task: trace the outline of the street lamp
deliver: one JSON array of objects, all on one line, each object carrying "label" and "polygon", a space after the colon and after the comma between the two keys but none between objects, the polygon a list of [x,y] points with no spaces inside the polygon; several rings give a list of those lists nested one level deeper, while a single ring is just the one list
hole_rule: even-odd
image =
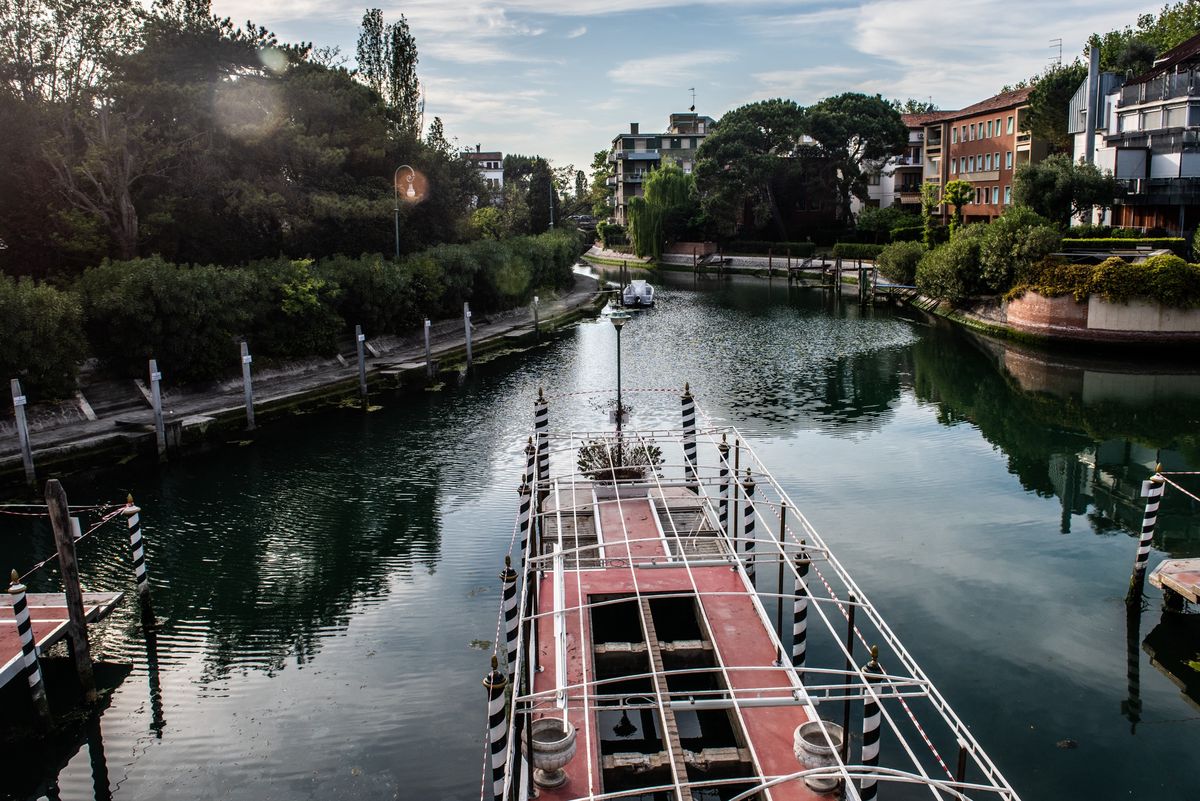
[{"label": "street lamp", "polygon": [[616,422],[617,432],[621,432],[623,413],[621,386],[621,353],[620,336],[623,325],[630,319],[630,314],[621,309],[611,311],[610,320],[617,333],[617,401]]},{"label": "street lamp", "polygon": [[417,194],[413,184],[416,176],[416,171],[410,165],[402,165],[396,168],[394,175],[395,211],[395,258],[398,262],[400,255],[400,200],[399,177],[400,171],[404,169],[409,170],[405,195],[406,200],[410,202],[416,198]]}]

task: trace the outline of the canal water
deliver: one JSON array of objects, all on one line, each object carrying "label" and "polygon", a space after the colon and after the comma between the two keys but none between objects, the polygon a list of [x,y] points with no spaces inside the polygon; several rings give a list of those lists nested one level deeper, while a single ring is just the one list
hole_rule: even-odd
[{"label": "canal water", "polygon": [[[1024,798],[1195,798],[1200,728],[1200,638],[1161,618],[1155,590],[1144,613],[1128,622],[1123,602],[1142,514],[1138,487],[1158,460],[1169,470],[1200,469],[1200,368],[1167,362],[1133,365],[1014,349],[906,312],[835,303],[824,291],[753,279],[695,281],[689,276],[660,276],[659,308],[636,314],[622,334],[624,386],[679,388],[687,380],[709,416],[738,425]],[[159,631],[149,644],[130,601],[92,634],[102,681],[114,688],[101,717],[82,721],[52,749],[21,750],[9,711],[0,763],[0,797],[86,799],[473,799],[479,795],[485,707],[482,681],[495,632],[499,572],[512,530],[524,441],[539,385],[552,394],[553,427],[595,427],[608,407],[582,392],[612,387],[615,335],[608,322],[587,322],[529,353],[498,358],[462,386],[379,399],[379,410],[334,409],[302,416],[159,469],[136,463],[64,482],[73,503],[119,502],[131,491],[141,507]],[[133,591],[126,538],[110,526],[79,546],[85,589]],[[1169,489],[1151,560],[1200,554],[1200,509]],[[25,569],[54,549],[41,519],[0,515],[0,567]],[[675,393],[629,394],[634,426],[678,425]],[[58,576],[48,567],[30,577],[31,591],[56,590]],[[61,667],[51,665],[49,690],[62,700],[71,686]]]}]

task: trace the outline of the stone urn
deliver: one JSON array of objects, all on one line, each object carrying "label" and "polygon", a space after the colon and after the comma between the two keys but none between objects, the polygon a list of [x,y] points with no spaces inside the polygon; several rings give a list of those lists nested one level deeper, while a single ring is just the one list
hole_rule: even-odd
[{"label": "stone urn", "polygon": [[567,777],[563,768],[575,756],[577,748],[577,731],[570,723],[557,718],[541,718],[532,722],[534,781],[537,786],[548,789],[556,788],[565,783]]},{"label": "stone urn", "polygon": [[[837,754],[844,742],[843,727],[833,723],[817,721],[810,721],[797,727],[794,734],[794,755],[804,769],[813,769],[837,765]],[[806,776],[804,782],[812,790],[818,793],[824,794],[836,791],[841,779],[835,775]],[[822,732],[822,728],[828,733],[828,737]]]}]

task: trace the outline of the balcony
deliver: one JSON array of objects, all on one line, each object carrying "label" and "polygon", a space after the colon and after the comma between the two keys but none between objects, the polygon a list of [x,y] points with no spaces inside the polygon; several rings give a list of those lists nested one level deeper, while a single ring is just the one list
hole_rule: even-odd
[{"label": "balcony", "polygon": [[1200,76],[1193,72],[1166,74],[1158,76],[1144,83],[1123,86],[1117,102],[1118,108],[1188,96],[1200,93]]},{"label": "balcony", "polygon": [[894,167],[904,167],[923,166],[924,162],[922,158],[918,157],[904,156],[899,157],[895,157],[892,162]]},{"label": "balcony", "polygon": [[620,177],[625,183],[643,183],[649,173],[642,171],[637,172],[623,173]]},{"label": "balcony", "polygon": [[609,176],[605,182],[607,186],[617,186],[618,181],[616,176]]},{"label": "balcony", "polygon": [[1027,131],[1019,132],[1016,137],[1016,151],[1028,151],[1031,147],[1031,133]]},{"label": "balcony", "polygon": [[660,158],[660,152],[656,149],[640,151],[623,151],[622,159],[631,160],[636,160],[645,161],[649,160],[658,161]]}]

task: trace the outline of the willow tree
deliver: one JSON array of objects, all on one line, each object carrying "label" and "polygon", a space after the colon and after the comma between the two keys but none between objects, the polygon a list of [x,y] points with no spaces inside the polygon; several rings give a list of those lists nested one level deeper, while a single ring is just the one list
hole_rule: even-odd
[{"label": "willow tree", "polygon": [[697,205],[694,177],[676,165],[668,164],[652,171],[644,183],[644,196],[632,198],[628,207],[628,228],[630,239],[638,256],[652,256],[655,261],[661,259],[663,247],[678,239],[679,235],[687,229]]}]

